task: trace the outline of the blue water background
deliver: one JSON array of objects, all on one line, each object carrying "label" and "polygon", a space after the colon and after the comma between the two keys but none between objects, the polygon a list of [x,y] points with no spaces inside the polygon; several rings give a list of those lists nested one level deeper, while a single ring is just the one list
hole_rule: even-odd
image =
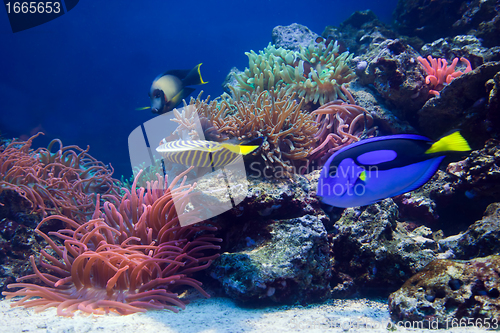
[{"label": "blue water background", "polygon": [[136,112],[135,108],[149,105],[148,92],[152,80],[159,74],[170,69],[188,69],[202,62],[202,77],[209,82],[201,88],[213,98],[223,93],[221,85],[230,69],[235,66],[242,70],[248,65],[248,59],[244,53],[252,49],[256,51],[263,49],[271,40],[271,31],[275,26],[301,23],[320,35],[327,25],[338,25],[357,10],[372,9],[382,21],[390,24],[397,0],[358,1],[165,1],[84,0],[80,2],[74,9],[59,18],[40,26],[13,35],[5,10],[0,9],[0,130],[4,138],[19,137],[25,138],[41,129],[47,135],[34,141],[34,147],[45,146],[54,138],[60,138],[65,145],[78,145],[84,149],[90,144],[90,153],[99,160],[112,164],[116,171],[115,176],[131,174],[127,142],[128,135],[135,128],[154,116],[149,110]]}]

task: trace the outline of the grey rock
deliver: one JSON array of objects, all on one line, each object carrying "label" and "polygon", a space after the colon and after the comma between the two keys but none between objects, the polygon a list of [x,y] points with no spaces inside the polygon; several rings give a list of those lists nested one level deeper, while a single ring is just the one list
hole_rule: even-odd
[{"label": "grey rock", "polygon": [[354,284],[353,289],[359,291],[375,288],[382,293],[400,285],[427,264],[436,258],[435,251],[437,246],[434,240],[428,237],[431,233],[430,229],[423,227],[410,231],[406,228],[405,224],[398,221],[398,208],[392,199],[386,199],[381,202],[364,207],[347,208],[338,221],[333,225],[331,245],[334,259],[333,272],[341,272],[345,275],[332,277],[332,287],[336,288],[336,285],[345,283],[345,277],[349,276]]},{"label": "grey rock", "polygon": [[[34,273],[28,258],[32,255],[37,256],[47,243],[43,238],[35,233],[34,230],[42,219],[41,214],[32,211],[31,205],[29,201],[22,197],[16,191],[3,189],[0,195],[0,201],[3,205],[0,206],[0,292],[8,290],[7,285],[16,281],[16,278]],[[57,230],[58,222],[52,222],[41,227],[45,230]]]},{"label": "grey rock", "polygon": [[490,139],[485,144],[484,148],[472,151],[466,159],[454,163],[450,163],[447,168],[448,173],[456,177],[453,186],[464,191],[468,191],[468,195],[472,198],[476,197],[487,197],[495,201],[500,201],[500,189],[497,184],[500,182],[500,140]]},{"label": "grey rock", "polygon": [[[426,58],[429,54],[435,58],[441,58],[446,59],[450,64],[454,58],[464,57],[470,61],[473,68],[475,68],[491,60],[492,55],[489,55],[488,50],[490,50],[481,45],[481,41],[476,37],[472,35],[460,35],[452,37],[441,38],[431,43],[428,43],[422,46],[420,53]],[[458,69],[463,66],[459,63],[456,68]]]},{"label": "grey rock", "polygon": [[495,75],[500,69],[500,62],[490,62],[460,76],[453,80],[441,90],[440,96],[429,99],[417,114],[419,126],[422,134],[432,138],[437,138],[453,129],[460,128],[465,137],[470,140],[469,143],[476,144],[482,144],[486,139],[490,138],[493,133],[487,131],[487,124],[482,121],[486,118],[487,109],[485,103],[481,103],[482,100],[487,101],[487,95],[485,87],[485,83]]},{"label": "grey rock", "polygon": [[235,208],[226,213],[226,218],[230,220],[230,224],[234,225],[233,218],[239,218],[241,224],[262,218],[269,219],[274,219],[298,217],[308,214],[317,215],[321,213],[320,204],[318,199],[315,195],[316,183],[301,175],[293,175],[292,179],[283,178],[279,179],[275,178],[267,178],[255,177],[252,175],[248,177],[248,188],[245,199]]},{"label": "grey rock", "polygon": [[354,27],[355,28],[359,28],[365,24],[372,21],[377,20],[378,20],[378,18],[375,13],[371,10],[367,9],[369,10],[360,11],[356,11],[347,19],[341,23],[341,26],[345,26],[350,25]]},{"label": "grey rock", "polygon": [[435,260],[418,273],[412,277],[397,291],[391,294],[389,298],[389,309],[393,320],[397,322],[408,322],[419,323],[419,328],[427,329],[469,327],[479,327],[486,328],[486,317],[490,325],[500,317],[500,286],[497,272],[500,270],[500,256],[496,255],[483,258],[478,258],[467,261],[445,260]]},{"label": "grey rock", "polygon": [[369,88],[360,84],[358,80],[349,85],[349,89],[356,101],[356,104],[366,109],[371,114],[375,121],[375,124],[381,133],[385,135],[391,134],[410,133],[416,133],[416,130],[406,121],[404,121],[395,116],[382,100],[378,100],[376,94]]},{"label": "grey rock", "polygon": [[215,260],[210,268],[210,275],[221,283],[227,295],[239,301],[252,301],[262,303],[289,303],[321,300],[328,296],[329,290],[329,281],[331,272],[327,234],[322,222],[327,216],[306,215],[299,218],[272,221],[266,221],[267,236],[253,239],[248,239],[245,248],[235,252],[222,254],[219,258]]},{"label": "grey rock", "polygon": [[285,49],[296,51],[300,51],[300,47],[306,47],[319,36],[319,35],[309,29],[305,26],[295,23],[288,26],[276,26],[272,31],[272,42],[277,48],[281,47]]},{"label": "grey rock", "polygon": [[389,38],[394,39],[398,38],[398,35],[388,26],[381,22],[371,10],[367,10],[365,11],[358,11],[354,13],[337,27],[331,25],[326,27],[322,33],[322,37],[326,38],[331,37],[335,40],[337,40],[347,49],[352,53],[357,54],[363,54]]},{"label": "grey rock", "polygon": [[490,47],[494,45],[498,45],[498,24],[500,17],[498,13],[498,0],[474,0],[470,1],[460,0],[443,0],[441,1],[399,1],[396,9],[394,13],[395,20],[394,25],[399,33],[410,36],[417,36],[428,42],[444,36],[449,36],[463,34],[472,34],[484,40],[485,46]]},{"label": "grey rock", "polygon": [[423,223],[429,223],[436,222],[439,218],[436,209],[436,205],[435,201],[425,195],[421,192],[416,191],[412,191],[401,195],[393,199],[398,205],[400,210],[401,216],[405,218],[405,220],[409,221],[413,221]]},{"label": "grey rock", "polygon": [[500,203],[493,203],[488,206],[485,212],[485,216],[471,225],[466,231],[457,235],[451,236],[438,241],[441,251],[451,251],[455,259],[470,259],[479,256],[487,256],[493,254],[500,253],[500,225]]},{"label": "grey rock", "polygon": [[239,68],[233,67],[227,75],[223,83],[222,82],[222,87],[225,93],[232,95],[232,91],[231,91],[230,87],[236,88],[238,87],[238,83],[236,79],[235,80],[235,75],[239,75],[243,72],[238,69]]},{"label": "grey rock", "polygon": [[368,64],[363,72],[357,72],[361,84],[366,85],[372,85],[380,96],[385,99],[388,104],[393,107],[393,112],[396,117],[403,121],[407,121],[412,120],[416,113],[426,101],[428,94],[428,89],[425,84],[423,76],[417,58],[419,55],[412,47],[402,40],[394,39],[387,39],[377,44],[372,43],[372,48],[365,54],[359,56],[359,61],[366,61]]}]

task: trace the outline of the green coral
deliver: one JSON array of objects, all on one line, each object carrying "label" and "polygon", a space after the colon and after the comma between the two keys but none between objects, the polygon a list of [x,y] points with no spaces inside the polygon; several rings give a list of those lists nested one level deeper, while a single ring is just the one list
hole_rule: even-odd
[{"label": "green coral", "polygon": [[[153,163],[155,164],[149,165],[149,163],[143,162],[138,165],[134,166],[132,171],[133,173],[130,177],[126,178],[122,175],[121,180],[124,187],[130,190],[135,179],[138,187],[142,187],[147,188],[147,182],[153,182],[158,180],[158,175],[164,177],[164,172],[162,164],[162,160],[155,158]],[[136,180],[136,178],[139,174],[139,176]],[[142,170],[142,173],[139,172]]]},{"label": "green coral", "polygon": [[[348,100],[341,89],[341,85],[350,81],[355,78],[355,74],[348,65],[353,56],[347,51],[339,55],[339,45],[332,41],[326,47],[324,43],[312,43],[306,48],[301,47],[300,52],[277,48],[270,43],[266,48],[257,54],[253,51],[245,53],[249,58],[249,67],[242,73],[235,76],[241,92],[253,92],[258,89],[263,90],[270,90],[274,88],[278,88],[283,84],[288,93],[296,92],[299,98],[304,98],[306,102],[310,102],[324,104],[339,98]],[[310,67],[310,73],[304,73],[304,67]]]}]

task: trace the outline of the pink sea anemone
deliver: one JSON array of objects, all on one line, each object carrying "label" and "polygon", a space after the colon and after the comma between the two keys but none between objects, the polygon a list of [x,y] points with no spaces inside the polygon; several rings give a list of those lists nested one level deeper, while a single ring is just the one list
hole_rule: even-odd
[{"label": "pink sea anemone", "polygon": [[348,97],[349,103],[339,100],[328,102],[312,112],[316,117],[316,122],[319,128],[314,137],[320,144],[310,152],[310,160],[318,161],[318,165],[323,165],[326,161],[333,153],[350,144],[359,141],[362,134],[368,136],[377,129],[373,125],[373,118],[367,110],[355,104],[354,98],[346,88],[342,87],[344,94]]},{"label": "pink sea anemone", "polygon": [[427,57],[428,61],[422,57],[417,57],[417,60],[420,62],[427,74],[425,81],[429,85],[434,89],[429,90],[429,93],[439,96],[440,95],[439,91],[444,87],[444,85],[448,84],[455,78],[459,76],[472,70],[471,63],[465,58],[461,56],[460,61],[466,65],[464,72],[460,71],[455,71],[455,67],[457,64],[459,59],[455,58],[450,66],[448,66],[447,61],[441,58],[434,58],[430,55]]},{"label": "pink sea anemone", "polygon": [[[16,192],[31,204],[32,210],[45,216],[52,214],[60,214],[73,218],[83,220],[92,215],[95,206],[94,201],[95,193],[118,195],[120,188],[116,186],[117,180],[112,178],[113,169],[98,161],[88,154],[88,148],[84,150],[76,146],[63,147],[59,140],[53,140],[47,149],[41,148],[35,151],[31,149],[32,141],[42,133],[38,133],[25,141],[15,141],[5,146],[0,146],[0,191],[11,190]],[[54,154],[50,151],[55,143],[59,143],[59,148]]]},{"label": "pink sea anemone", "polygon": [[[48,250],[42,250],[37,267],[34,256],[30,257],[34,274],[19,278],[16,283],[8,285],[8,288],[22,288],[14,292],[3,292],[7,299],[22,297],[11,306],[36,307],[37,312],[52,307],[57,307],[58,315],[71,316],[76,309],[86,313],[101,314],[113,311],[123,315],[154,309],[167,309],[177,312],[179,307],[184,309],[185,303],[176,292],[182,286],[192,286],[206,297],[210,297],[201,287],[201,283],[190,276],[195,272],[207,268],[218,255],[216,251],[221,247],[213,244],[222,241],[211,233],[217,228],[201,224],[181,228],[174,204],[182,211],[186,205],[194,187],[182,183],[175,189],[176,184],[189,170],[172,180],[170,185],[159,176],[157,181],[148,184],[148,190],[135,187],[140,172],[136,177],[131,189],[121,199],[111,193],[104,196],[117,204],[106,202],[101,210],[98,203],[91,220],[82,224],[65,216],[53,215],[45,218],[34,231],[49,243]],[[40,228],[43,224],[54,219],[62,221],[67,227],[56,232],[43,233]],[[32,279],[33,283],[23,282]]]}]

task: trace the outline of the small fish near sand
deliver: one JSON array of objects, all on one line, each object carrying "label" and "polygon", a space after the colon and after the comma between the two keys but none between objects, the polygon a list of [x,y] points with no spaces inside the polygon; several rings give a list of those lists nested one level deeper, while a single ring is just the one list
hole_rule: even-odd
[{"label": "small fish near sand", "polygon": [[263,144],[263,138],[261,137],[250,141],[238,144],[222,142],[223,143],[201,140],[180,140],[167,142],[162,144],[156,148],[157,152],[161,154],[163,158],[167,161],[187,166],[206,167],[223,167],[240,161],[244,155],[248,155],[258,149]]},{"label": "small fish near sand", "polygon": [[191,94],[196,89],[188,87],[194,85],[200,85],[208,83],[203,80],[200,70],[201,63],[190,70],[171,70],[164,73],[155,78],[151,86],[149,94],[151,105],[150,107],[139,108],[138,110],[142,110],[151,108],[152,112],[156,114],[163,114],[172,110]]},{"label": "small fish near sand", "polygon": [[340,150],[330,157],[323,168],[318,183],[317,194],[323,202],[329,205],[343,208],[368,205],[378,201],[417,189],[432,178],[445,156],[453,152],[462,152],[471,150],[467,142],[457,130],[437,141],[433,141],[423,136],[407,134],[377,137],[359,141]]}]

